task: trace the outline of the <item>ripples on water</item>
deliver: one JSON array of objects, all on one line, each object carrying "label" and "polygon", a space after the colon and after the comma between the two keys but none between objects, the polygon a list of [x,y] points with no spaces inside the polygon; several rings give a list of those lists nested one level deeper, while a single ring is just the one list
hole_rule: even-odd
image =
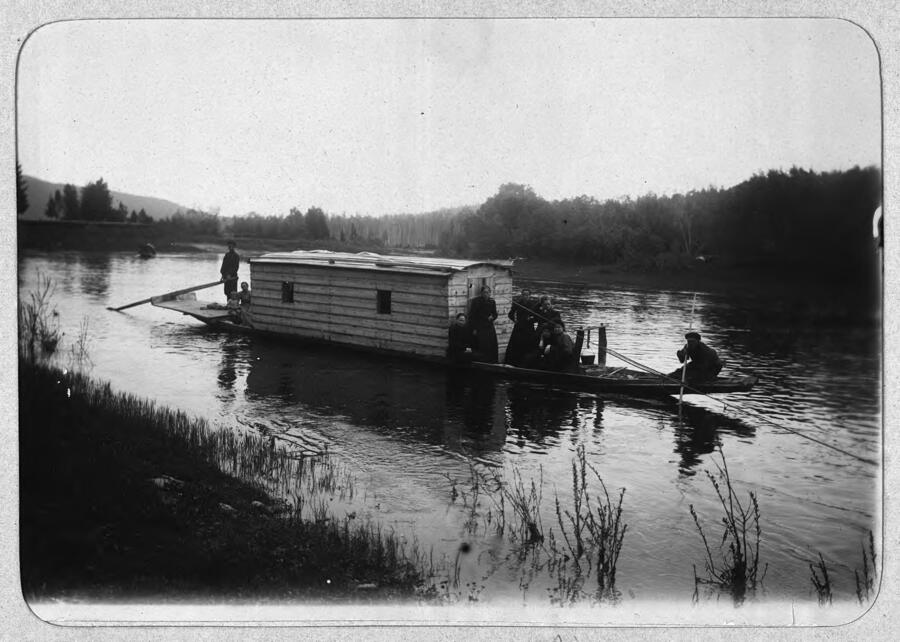
[{"label": "ripples on water", "polygon": [[[787,432],[788,427],[867,458],[880,459],[881,432],[878,328],[870,322],[836,325],[799,315],[782,301],[699,294],[691,320],[692,293],[592,289],[532,284],[533,289],[550,294],[571,325],[608,325],[609,347],[660,371],[672,371],[683,333],[690,324],[727,360],[726,372],[756,372],[762,379],[753,391],[719,400],[691,398],[680,421],[675,400],[637,400],[577,393],[471,375],[461,376],[428,366],[331,349],[280,344],[270,340],[212,332],[187,317],[146,305],[116,314],[105,308],[217,278],[219,257],[163,255],[147,262],[126,255],[30,254],[20,259],[20,288],[27,293],[41,271],[57,283],[55,302],[67,337],[76,337],[83,318],[88,320],[93,375],[117,387],[209,419],[215,425],[276,435],[310,451],[326,447],[351,469],[366,504],[355,508],[416,539],[421,547],[450,552],[464,538],[464,510],[450,499],[450,479],[463,485],[471,470],[519,472],[525,479],[544,475],[545,528],[553,524],[552,497],[571,493],[571,463],[576,447],[583,444],[610,489],[626,488],[624,515],[628,528],[617,577],[619,590],[639,598],[690,599],[694,563],[702,565],[703,549],[687,508],[692,504],[710,525],[721,515],[704,470],[715,471],[712,454],[720,446],[743,497],[749,489],[759,493],[763,532],[761,556],[770,565],[764,586],[772,598],[814,599],[807,563],[821,552],[834,567],[834,589],[839,598],[853,596],[853,569],[861,566],[860,547],[870,529],[879,531],[877,483],[880,470]],[[515,567],[498,566],[481,599],[522,599]],[[489,538],[477,545],[496,552],[497,543]],[[218,287],[200,298],[222,298]],[[494,567],[489,563],[471,570],[476,575]]]}]

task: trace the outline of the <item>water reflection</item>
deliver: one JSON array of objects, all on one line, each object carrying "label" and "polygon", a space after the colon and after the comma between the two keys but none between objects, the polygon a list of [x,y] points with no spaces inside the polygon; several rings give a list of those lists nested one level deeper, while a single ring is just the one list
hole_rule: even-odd
[{"label": "water reflection", "polygon": [[82,255],[77,266],[81,291],[86,295],[98,298],[105,298],[109,287],[111,257],[110,253],[99,253]]},{"label": "water reflection", "polygon": [[219,369],[218,380],[219,387],[228,394],[219,397],[225,400],[233,400],[235,383],[237,379],[237,366],[238,356],[243,346],[231,336],[222,342],[221,349],[221,361]]},{"label": "water reflection", "polygon": [[461,377],[424,365],[321,346],[281,346],[264,339],[254,339],[249,349],[247,388],[248,399],[267,407],[276,401],[280,408],[302,409],[320,416],[339,417],[355,425],[362,425],[398,437],[447,446],[456,449],[464,446],[481,451],[498,450],[505,440],[505,425],[502,419],[505,397],[499,394],[493,381],[488,378]]},{"label": "water reflection", "polygon": [[740,420],[715,411],[685,403],[679,413],[676,400],[671,399],[669,409],[676,415],[670,423],[674,432],[675,452],[680,455],[679,472],[680,476],[691,476],[695,474],[697,466],[703,461],[702,457],[711,453],[717,448],[723,445],[722,435],[732,435],[748,439],[754,438],[756,434],[755,428]]},{"label": "water reflection", "polygon": [[[605,411],[629,413],[672,427],[681,475],[692,475],[696,466],[721,443],[723,434],[753,439],[756,430],[741,421],[707,409],[686,404],[680,420],[675,400],[644,400],[619,397],[608,398],[520,382],[505,381],[484,373],[445,370],[421,364],[319,346],[285,346],[260,338],[223,342],[217,385],[232,396],[242,363],[248,363],[246,383],[247,399],[260,407],[255,411],[260,417],[276,416],[283,420],[294,415],[311,413],[321,418],[335,418],[413,443],[434,445],[475,456],[512,449],[544,453],[558,443],[563,432],[596,441],[603,432]],[[283,422],[289,431],[292,422]]]},{"label": "water reflection", "polygon": [[580,427],[580,418],[578,410],[578,397],[575,393],[538,388],[520,383],[513,383],[508,386],[508,422],[512,437],[520,448],[529,443],[541,447],[547,445],[549,439],[557,437],[561,429]]}]

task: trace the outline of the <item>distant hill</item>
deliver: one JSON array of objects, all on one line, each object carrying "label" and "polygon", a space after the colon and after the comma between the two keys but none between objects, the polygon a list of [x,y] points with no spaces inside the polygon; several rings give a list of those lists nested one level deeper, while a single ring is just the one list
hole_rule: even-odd
[{"label": "distant hill", "polygon": [[[143,208],[147,214],[156,220],[169,217],[179,211],[187,211],[189,208],[167,200],[153,197],[143,196],[110,190],[112,195],[113,207],[117,207],[120,201],[130,210],[139,211]],[[27,193],[29,206],[21,218],[34,219],[42,219],[49,198],[58,190],[62,193],[64,184],[48,182],[28,175],[22,175],[27,184]],[[80,195],[82,186],[76,186]]]}]

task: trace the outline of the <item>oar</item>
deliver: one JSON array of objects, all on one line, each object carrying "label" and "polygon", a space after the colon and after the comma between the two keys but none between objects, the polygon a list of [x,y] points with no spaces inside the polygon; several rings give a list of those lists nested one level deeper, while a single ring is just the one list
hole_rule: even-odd
[{"label": "oar", "polygon": [[[679,418],[681,418],[681,413],[683,398],[683,394],[686,381],[686,371],[688,363],[688,355],[687,350],[689,344],[685,343],[684,352],[684,363],[682,367],[681,387],[679,393]],[[693,328],[693,321],[696,298],[696,293],[694,293],[692,301],[691,314],[689,324],[689,333]]]},{"label": "oar", "polygon": [[220,280],[219,281],[211,282],[182,289],[166,293],[137,301],[115,308],[107,307],[108,310],[115,311],[120,311],[132,307],[152,302],[152,300],[164,297],[173,297],[211,287],[221,284],[224,281]]}]

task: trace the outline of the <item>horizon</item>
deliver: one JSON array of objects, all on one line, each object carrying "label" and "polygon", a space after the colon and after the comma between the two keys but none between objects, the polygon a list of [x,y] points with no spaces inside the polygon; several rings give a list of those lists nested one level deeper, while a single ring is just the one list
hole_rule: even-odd
[{"label": "horizon", "polygon": [[[651,190],[642,194],[626,195],[604,199],[595,199],[599,202],[613,201],[622,202],[629,199],[634,200],[649,196],[669,198],[679,195],[685,196],[692,191],[700,191],[707,189],[726,191],[746,182],[758,175],[765,175],[773,171],[787,173],[794,168],[804,171],[815,171],[808,168],[794,166],[790,168],[771,168],[767,170],[761,170],[731,185],[725,186],[713,186],[669,193],[659,193]],[[263,217],[273,216],[283,218],[289,215],[290,211],[279,213],[250,212],[225,214],[203,210],[177,202],[163,196],[135,193],[125,189],[115,188],[102,176],[87,182],[94,182],[101,178],[106,182],[111,193],[118,193],[141,198],[155,199],[169,202],[185,210],[193,210],[226,218],[236,218],[257,215]],[[378,218],[386,216],[411,216],[426,215],[445,210],[459,210],[467,208],[478,209],[484,201],[480,203],[473,203],[443,206],[432,210],[411,212],[388,212],[381,214],[355,213],[322,211],[329,217],[367,217]],[[845,172],[857,168],[864,170],[872,167],[882,172],[880,165],[857,165],[847,168],[815,172],[819,174],[830,172]],[[23,171],[23,179],[33,178],[49,184],[62,186],[67,183],[48,180],[44,178],[28,174]],[[535,191],[536,196],[548,201],[564,201],[592,195],[571,195],[556,199],[547,199],[541,194]],[[70,183],[80,192],[85,186]],[[496,189],[488,198],[497,194]],[[875,218],[877,219],[879,213],[876,209]],[[318,207],[313,204],[309,207]]]},{"label": "horizon", "polygon": [[18,149],[23,173],[48,182],[51,175],[80,188],[102,176],[112,190],[156,198],[228,217],[248,215],[279,216],[316,206],[334,216],[417,214],[481,204],[507,182],[527,185],[550,202],[585,195],[602,201],[733,187],[759,173],[796,167],[822,173],[882,165],[880,80],[877,51],[865,31],[838,19],[661,19],[267,20],[132,20],[53,23],[36,30],[22,46],[18,78]]}]

